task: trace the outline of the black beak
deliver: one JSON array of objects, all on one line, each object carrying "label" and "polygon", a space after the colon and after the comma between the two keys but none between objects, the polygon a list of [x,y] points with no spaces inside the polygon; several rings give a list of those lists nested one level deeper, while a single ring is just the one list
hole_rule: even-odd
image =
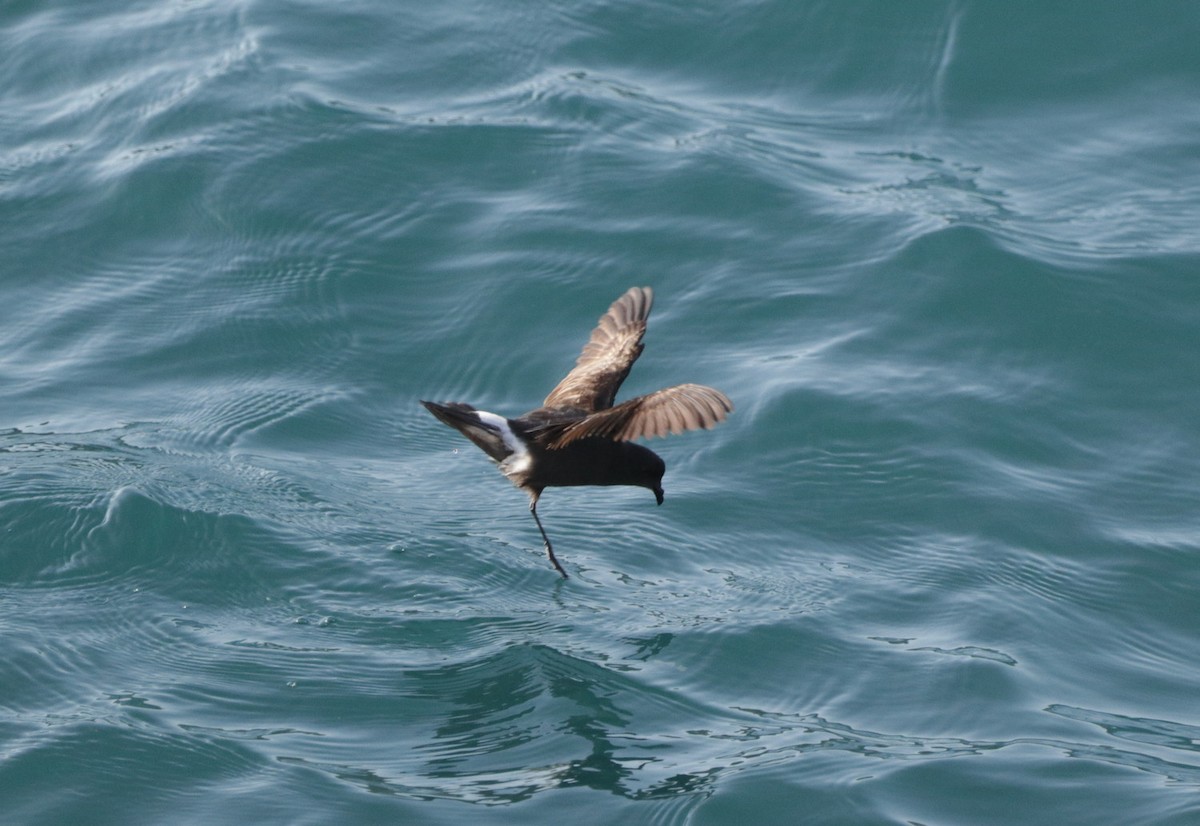
[{"label": "black beak", "polygon": [[664,499],[664,492],[661,488],[656,488],[654,491],[656,498],[657,503],[660,507],[663,503]]}]

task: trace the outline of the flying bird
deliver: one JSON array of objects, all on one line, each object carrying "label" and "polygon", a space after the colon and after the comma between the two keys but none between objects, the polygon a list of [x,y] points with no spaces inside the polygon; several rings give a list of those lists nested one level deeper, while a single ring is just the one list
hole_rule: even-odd
[{"label": "flying bird", "polygon": [[633,287],[615,301],[601,318],[575,365],[539,406],[514,420],[458,402],[439,403],[420,401],[439,420],[462,433],[498,464],[500,472],[530,496],[530,510],[542,536],[549,560],[564,578],[568,576],[556,556],[535,508],[545,487],[626,485],[645,487],[653,492],[659,505],[663,503],[662,479],[666,465],[656,453],[631,441],[699,428],[710,429],[734,410],[731,400],[718,390],[703,385],[681,384],[614,404],[617,392],[644,347],[643,339],[654,296],[649,287]]}]

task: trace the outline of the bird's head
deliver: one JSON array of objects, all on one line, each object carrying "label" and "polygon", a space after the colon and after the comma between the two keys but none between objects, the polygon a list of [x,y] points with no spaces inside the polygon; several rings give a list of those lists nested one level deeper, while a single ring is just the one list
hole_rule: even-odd
[{"label": "bird's head", "polygon": [[662,485],[662,479],[665,472],[665,464],[660,457],[646,449],[645,462],[641,468],[642,478],[641,485],[649,489],[654,493],[657,503],[660,507],[664,500],[664,491]]},{"label": "bird's head", "polygon": [[652,491],[658,504],[662,504],[664,495],[662,481],[666,468],[665,464],[659,456],[645,447],[629,442],[621,442],[619,449],[621,458],[619,464],[619,479],[613,483],[643,487]]}]

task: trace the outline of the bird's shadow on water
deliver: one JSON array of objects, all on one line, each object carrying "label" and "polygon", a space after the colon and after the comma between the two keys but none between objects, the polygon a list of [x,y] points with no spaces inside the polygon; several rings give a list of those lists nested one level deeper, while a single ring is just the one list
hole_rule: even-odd
[{"label": "bird's shadow on water", "polygon": [[[373,793],[421,799],[449,799],[486,805],[512,805],[551,789],[584,788],[637,800],[708,794],[717,774],[713,771],[664,773],[664,758],[638,731],[638,715],[627,706],[639,704],[635,694],[659,693],[638,683],[629,675],[590,663],[546,645],[532,643],[509,647],[483,660],[407,672],[409,701],[436,704],[438,720],[422,744],[391,755],[378,754],[373,766],[357,761],[333,761],[314,755],[277,756],[280,762],[315,769]],[[643,657],[669,644],[669,635],[659,635],[640,648]],[[644,697],[651,705],[678,704],[672,697]],[[695,710],[675,709],[691,717]]]}]

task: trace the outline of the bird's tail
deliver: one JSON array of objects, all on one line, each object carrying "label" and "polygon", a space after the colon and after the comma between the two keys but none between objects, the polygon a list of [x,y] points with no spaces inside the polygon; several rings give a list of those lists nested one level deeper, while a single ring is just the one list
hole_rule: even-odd
[{"label": "bird's tail", "polygon": [[513,453],[513,448],[508,444],[500,425],[488,419],[503,420],[493,414],[484,414],[485,418],[470,405],[456,402],[440,403],[421,400],[421,404],[443,423],[459,431],[497,462],[501,462]]}]

